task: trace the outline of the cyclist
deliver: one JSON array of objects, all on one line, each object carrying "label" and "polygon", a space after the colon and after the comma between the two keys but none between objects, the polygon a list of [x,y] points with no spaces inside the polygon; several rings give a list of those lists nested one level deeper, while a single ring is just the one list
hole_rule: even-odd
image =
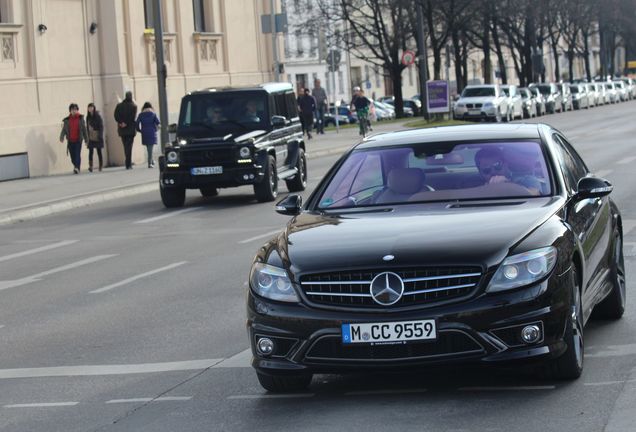
[{"label": "cyclist", "polygon": [[354,95],[351,102],[351,110],[357,112],[358,123],[359,125],[360,135],[365,138],[368,125],[369,107],[370,104],[368,99],[365,97],[363,92],[360,87],[354,87]]}]

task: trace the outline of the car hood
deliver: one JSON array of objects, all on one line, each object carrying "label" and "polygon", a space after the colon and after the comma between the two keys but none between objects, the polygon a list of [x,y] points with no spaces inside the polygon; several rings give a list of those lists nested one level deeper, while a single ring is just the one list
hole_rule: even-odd
[{"label": "car hood", "polygon": [[558,197],[545,197],[526,200],[471,203],[456,204],[438,203],[399,206],[363,212],[349,213],[343,210],[339,215],[332,215],[307,212],[292,219],[274,243],[285,266],[295,274],[329,271],[348,268],[367,268],[385,265],[383,257],[393,254],[392,266],[434,265],[480,265],[486,268],[499,264],[512,248],[559,210],[563,204],[563,199]]}]

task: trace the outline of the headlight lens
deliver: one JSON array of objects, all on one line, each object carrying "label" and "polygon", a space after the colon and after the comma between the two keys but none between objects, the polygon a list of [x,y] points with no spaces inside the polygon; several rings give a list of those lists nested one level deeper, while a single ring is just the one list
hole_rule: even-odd
[{"label": "headlight lens", "polygon": [[169,163],[174,163],[178,161],[178,153],[174,151],[169,151],[166,156]]},{"label": "headlight lens", "polygon": [[248,158],[251,156],[251,152],[249,147],[241,147],[239,151],[239,154],[241,158],[246,159],[244,158]]},{"label": "headlight lens", "polygon": [[465,104],[463,103],[457,103],[456,107],[457,106],[459,108],[464,108],[465,106]]},{"label": "headlight lens", "polygon": [[293,285],[285,270],[277,267],[262,263],[255,263],[252,268],[250,276],[250,284],[253,291],[260,296],[273,300],[285,302],[300,302]]},{"label": "headlight lens", "polygon": [[483,104],[483,108],[492,108],[494,106],[492,102],[487,102]]},{"label": "headlight lens", "polygon": [[178,141],[179,145],[184,146],[188,144],[188,141],[185,139],[181,139]]},{"label": "headlight lens", "polygon": [[557,259],[557,252],[555,247],[551,246],[544,248],[538,249],[520,254],[511,256],[505,259],[499,267],[489,284],[486,292],[497,292],[516,288],[534,283],[540,280],[549,274],[555,266]]}]

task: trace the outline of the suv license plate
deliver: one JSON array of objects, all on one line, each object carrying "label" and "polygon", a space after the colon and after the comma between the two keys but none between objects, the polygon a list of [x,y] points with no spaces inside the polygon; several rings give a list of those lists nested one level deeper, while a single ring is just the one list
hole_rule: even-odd
[{"label": "suv license plate", "polygon": [[342,344],[369,343],[403,343],[412,341],[427,340],[432,340],[436,339],[436,324],[435,320],[421,320],[417,321],[388,322],[378,323],[342,324]]},{"label": "suv license plate", "polygon": [[221,166],[214,166],[212,167],[199,167],[191,168],[191,175],[209,175],[222,174],[223,172],[223,167]]}]

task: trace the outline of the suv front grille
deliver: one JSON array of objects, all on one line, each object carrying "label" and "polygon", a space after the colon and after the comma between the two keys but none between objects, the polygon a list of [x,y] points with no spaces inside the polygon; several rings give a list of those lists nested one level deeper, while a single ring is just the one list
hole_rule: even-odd
[{"label": "suv front grille", "polygon": [[225,164],[232,164],[236,163],[237,157],[235,148],[208,148],[206,149],[184,149],[181,151],[180,158],[181,163],[190,166],[211,166]]},{"label": "suv front grille", "polygon": [[[348,271],[306,275],[300,277],[301,288],[309,300],[314,304],[339,307],[349,307],[382,310],[444,302],[464,297],[471,293],[478,285],[482,275],[480,267],[434,267],[424,268]],[[376,303],[370,294],[370,285],[375,276],[385,271],[396,273],[401,277],[404,283],[404,292],[400,300],[390,306],[383,306]]]}]

